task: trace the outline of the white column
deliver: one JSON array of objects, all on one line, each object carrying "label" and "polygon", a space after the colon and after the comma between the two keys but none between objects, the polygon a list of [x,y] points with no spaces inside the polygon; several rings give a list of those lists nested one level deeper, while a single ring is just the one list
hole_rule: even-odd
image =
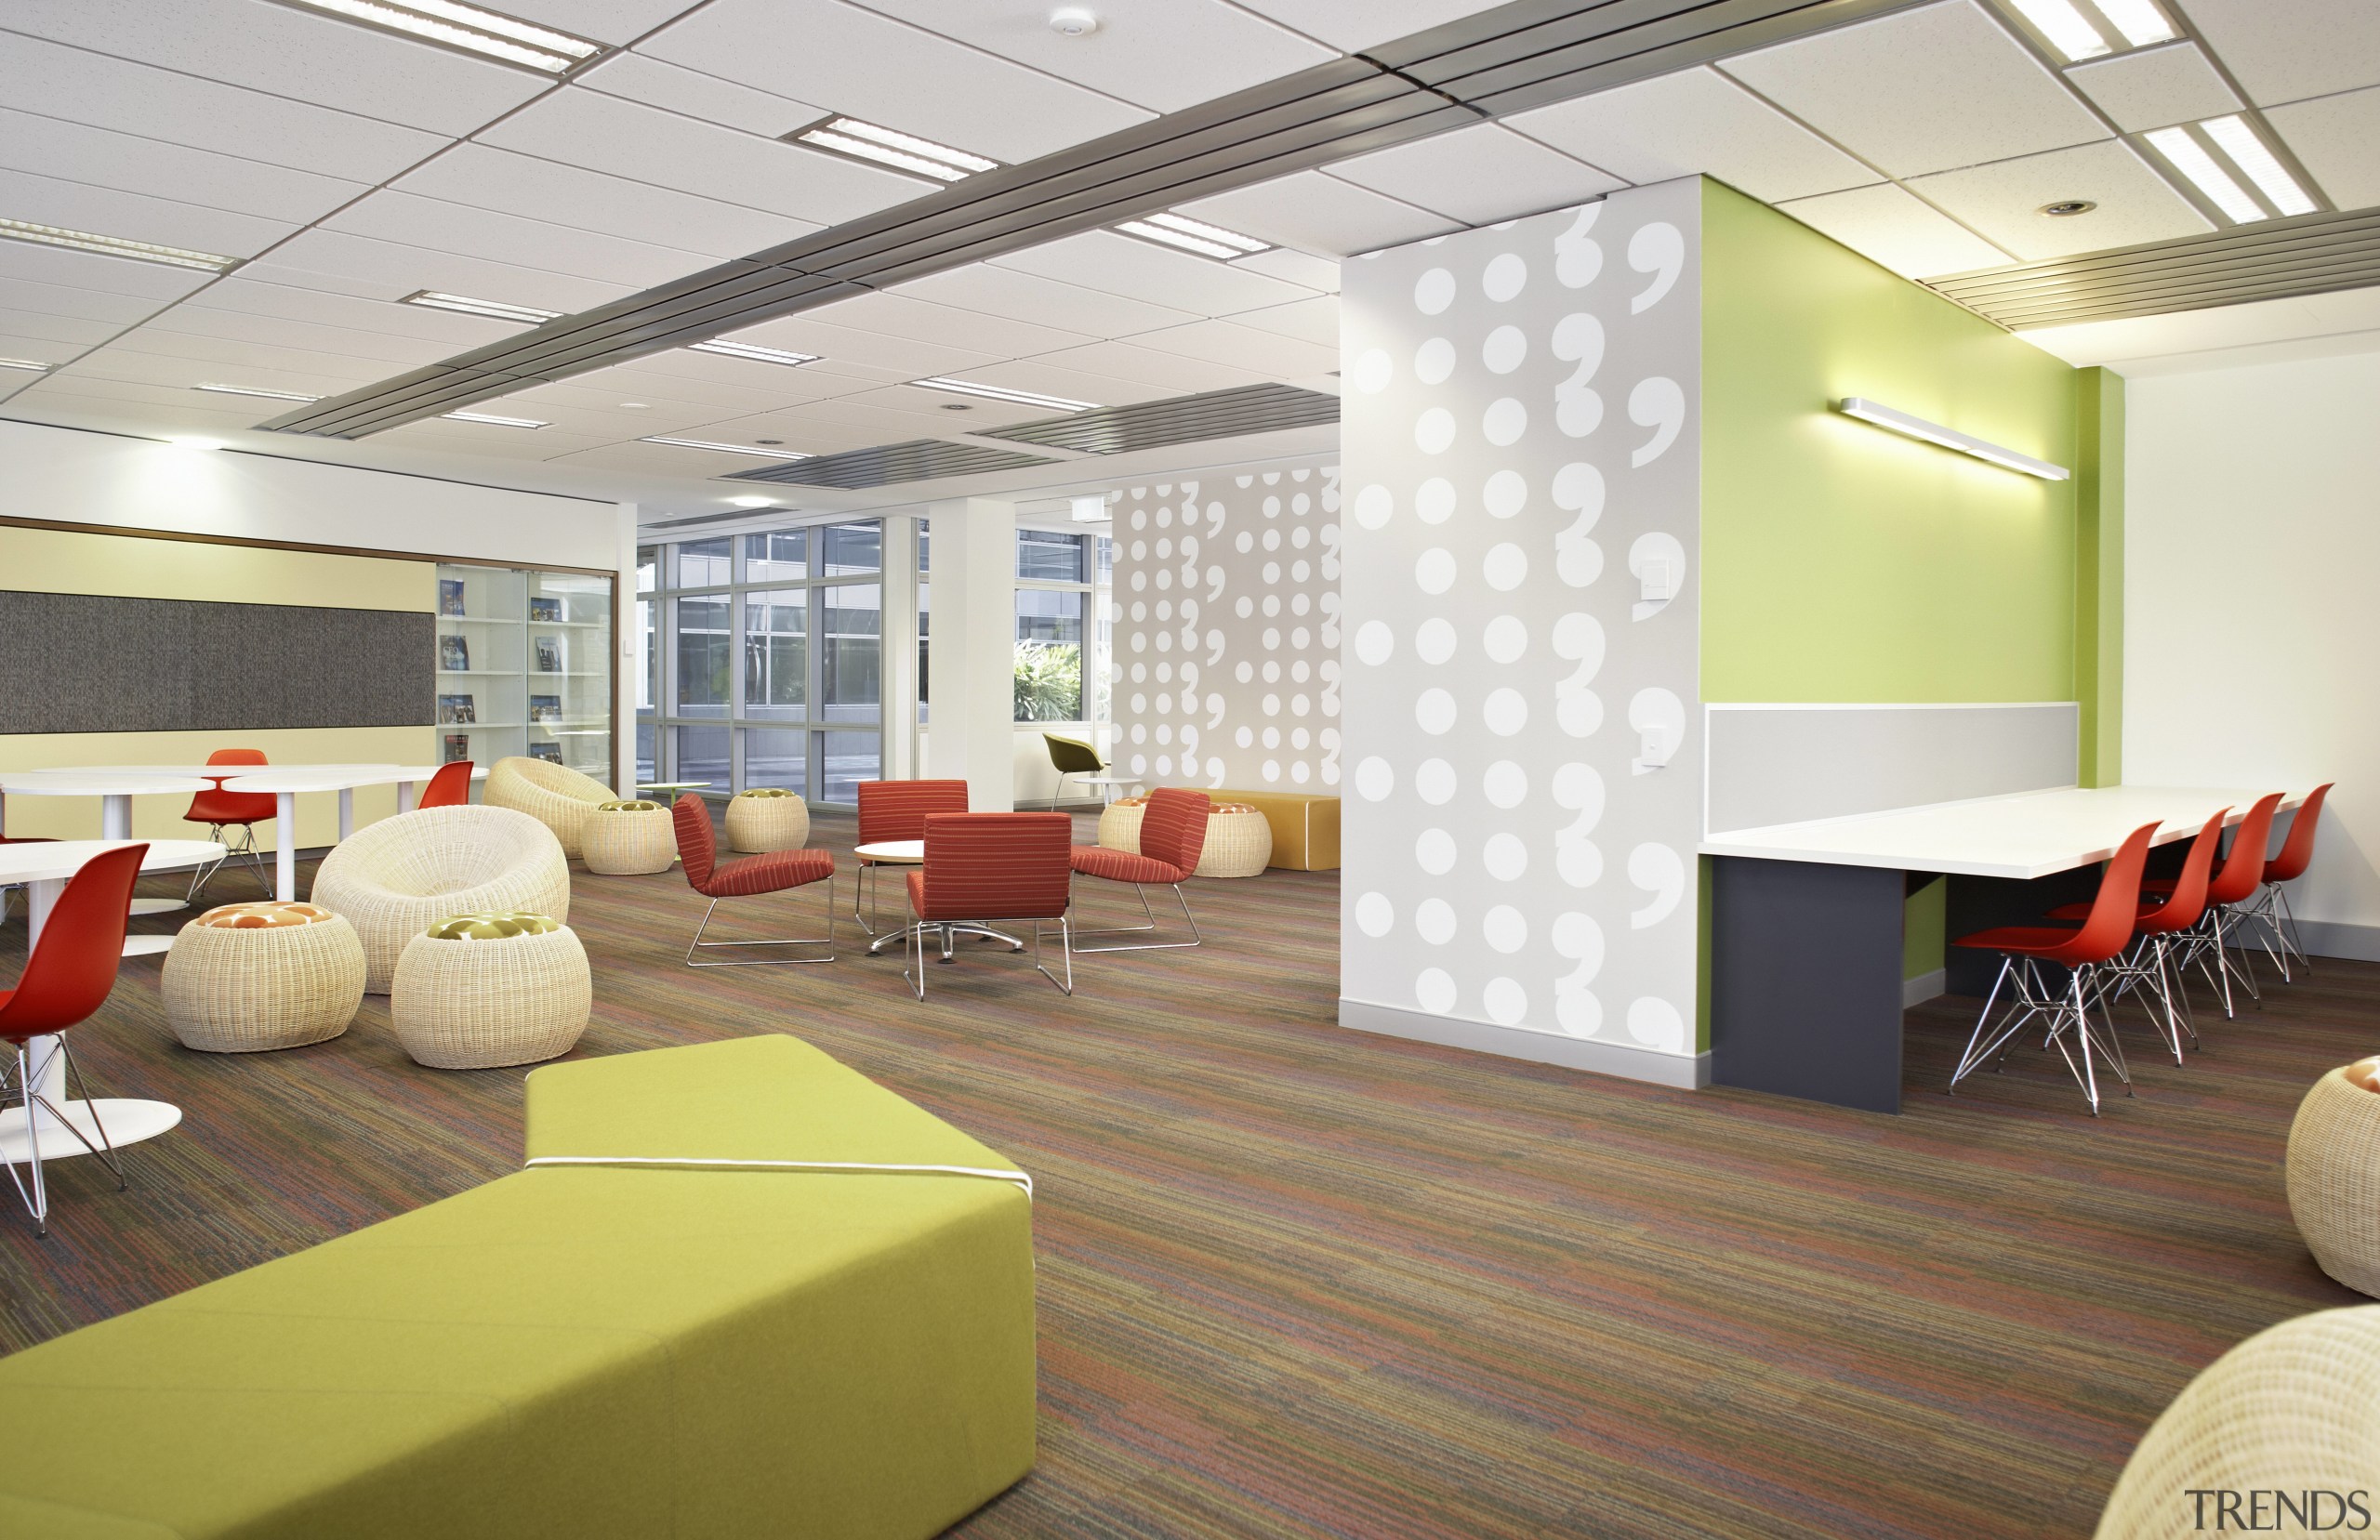
[{"label": "white column", "polygon": [[614,719],[616,752],[612,784],[622,796],[634,796],[636,758],[635,744],[637,678],[639,638],[635,627],[637,535],[640,505],[630,502],[618,503],[616,527],[617,603],[615,611]]},{"label": "white column", "polygon": [[902,512],[884,516],[882,547],[883,591],[881,615],[882,658],[880,675],[883,720],[880,777],[890,781],[919,777],[917,718],[919,685],[917,657],[919,513]]},{"label": "white column", "polygon": [[967,779],[972,811],[1012,811],[1014,804],[1013,659],[1016,520],[1013,504],[972,498],[931,504],[932,638],[929,665],[932,718],[929,730],[930,776]]}]

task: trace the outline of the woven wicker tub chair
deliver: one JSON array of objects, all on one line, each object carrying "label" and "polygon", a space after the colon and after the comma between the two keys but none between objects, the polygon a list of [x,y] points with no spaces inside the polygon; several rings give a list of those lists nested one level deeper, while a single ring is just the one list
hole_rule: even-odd
[{"label": "woven wicker tub chair", "polygon": [[566,859],[582,859],[583,824],[598,804],[619,799],[614,791],[589,777],[555,762],[523,757],[509,757],[498,759],[489,774],[483,794],[484,805],[523,812],[545,824],[561,843]]},{"label": "woven wicker tub chair", "polygon": [[311,902],[349,919],[364,946],[367,993],[387,994],[405,944],[440,920],[460,913],[528,911],[566,924],[570,896],[570,874],[560,842],[548,826],[525,813],[500,807],[468,805],[418,810],[372,823],[335,847],[317,870]]}]

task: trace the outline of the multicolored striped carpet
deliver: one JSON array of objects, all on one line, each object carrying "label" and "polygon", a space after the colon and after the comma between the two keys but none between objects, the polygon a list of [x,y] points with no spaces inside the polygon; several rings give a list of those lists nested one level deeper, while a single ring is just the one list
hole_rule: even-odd
[{"label": "multicolored striped carpet", "polygon": [[[1072,1001],[994,946],[969,943],[914,1002],[891,959],[693,973],[678,962],[703,906],[678,877],[575,878],[573,918],[595,963],[597,1015],[579,1052],[596,1055],[761,1031],[798,1033],[1008,1153],[1038,1179],[1043,1453],[1037,1474],[961,1527],[968,1536],[1945,1536],[2083,1535],[2142,1428],[2199,1366],[2267,1323],[2356,1298],[2318,1274],[2288,1223],[2280,1170],[2289,1113],[2320,1070],[2380,1047],[2380,967],[2328,962],[2178,1071],[2134,1038],[2140,1094],[2094,1122],[2061,1073],[2030,1055],[1954,1100],[1939,1092],[1967,1020],[1957,1001],[1911,1014],[1908,1113],[1896,1119],[1724,1091],[1681,1093],[1348,1033],[1337,1026],[1333,875],[1194,884],[1207,948],[1081,960]],[[161,1024],[154,961],[140,960],[80,1040],[106,1089],[180,1103],[183,1128],[132,1151],[133,1191],[119,1195],[88,1160],[56,1167],[54,1238],[0,1215],[0,1349],[17,1347],[452,1192],[513,1167],[522,1073],[418,1070],[396,1048],[379,1001],[338,1041],[277,1055],[221,1059],[179,1050]],[[815,889],[760,914],[781,934],[815,918]],[[849,822],[820,815],[819,843],[849,845]],[[21,957],[21,919],[0,931],[0,957]]]}]

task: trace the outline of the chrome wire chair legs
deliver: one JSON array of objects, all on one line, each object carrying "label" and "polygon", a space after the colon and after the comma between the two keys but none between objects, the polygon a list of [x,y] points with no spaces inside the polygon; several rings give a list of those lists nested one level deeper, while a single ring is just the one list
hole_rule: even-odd
[{"label": "chrome wire chair legs", "polygon": [[2266,883],[2254,897],[2233,908],[2232,915],[2238,924],[2258,928],[2258,941],[2278,969],[2284,983],[2293,981],[2292,960],[2310,973],[2311,966],[2284,889],[2279,883]]},{"label": "chrome wire chair legs", "polygon": [[[2093,1116],[2098,1115],[2100,1100],[2093,1055],[2103,1060],[2132,1095],[2127,1065],[2111,1026],[2103,1029],[2092,1017],[2096,970],[2088,967],[2071,971],[2064,988],[2053,989],[2046,982],[2040,965],[2030,957],[2007,956],[1950,1084],[1953,1095],[1960,1081],[1990,1062],[1997,1071],[2016,1033],[2038,1018],[2046,1023],[2045,1047],[2055,1046],[2085,1096]],[[1993,1018],[2004,987],[2011,996],[2004,1013]]]},{"label": "chrome wire chair legs", "polygon": [[[686,966],[699,967],[761,966],[790,966],[829,963],[835,960],[835,932],[838,916],[834,894],[834,878],[827,877],[826,898],[826,933],[820,937],[709,942],[702,939],[721,900],[712,899],[685,956]],[[703,950],[760,947],[812,946],[823,945],[827,949],[824,956],[734,958],[712,961],[696,961],[696,953]]]},{"label": "chrome wire chair legs", "polygon": [[[185,902],[194,904],[200,892],[222,866],[236,857],[243,860],[256,876],[268,898],[273,897],[276,890],[271,872],[262,852],[257,848],[252,825],[210,825],[209,839],[225,847],[225,855],[195,871]],[[228,836],[233,829],[238,835],[236,841]]]},{"label": "chrome wire chair legs", "polygon": [[[100,1120],[97,1101],[86,1097],[83,1103],[99,1140],[97,1144],[38,1089],[42,1068],[32,1063],[29,1048],[20,1046],[15,1056],[15,1080],[21,1092],[20,1103],[24,1112],[28,1156],[25,1175],[20,1176],[17,1163],[7,1163],[9,1177],[35,1226],[37,1235],[46,1238],[46,1217],[49,1207],[41,1147],[43,1114],[54,1128],[65,1130],[88,1153],[98,1156],[118,1181],[119,1191],[128,1190],[128,1178]],[[61,1058],[64,1073],[60,1085],[70,1090],[73,1082],[82,1081],[86,1094],[89,1088],[63,1037],[56,1039],[54,1051]]]},{"label": "chrome wire chair legs", "polygon": [[[973,933],[1012,941],[1012,950],[1022,951],[1022,943],[991,928],[990,919],[966,924],[918,920],[913,916],[904,933],[907,964],[902,972],[919,1000],[925,999],[926,935],[930,931],[941,933],[941,961],[951,961],[950,938],[954,931]],[[1056,921],[1060,929],[1064,972],[1063,979],[1048,967],[1043,956],[1045,920],[1034,920],[1034,959],[1036,969],[1067,995],[1073,994],[1072,956],[1079,948],[1073,946],[1070,916],[1061,915]]]},{"label": "chrome wire chair legs", "polygon": [[2096,969],[2091,1001],[2106,1014],[2112,1030],[2116,1007],[2128,993],[2134,996],[2178,1064],[2184,1063],[2183,1036],[2188,1035],[2191,1048],[2202,1047],[2188,1007],[2178,966],[2179,946],[2169,948],[2166,935],[2140,936],[2126,954]]},{"label": "chrome wire chair legs", "polygon": [[2236,1018],[2235,998],[2232,986],[2235,980],[2250,999],[2262,1003],[2260,992],[2247,966],[2248,954],[2237,936],[2238,917],[2225,908],[2210,908],[2196,927],[2175,937],[2176,952],[2173,967],[2178,978],[2192,965],[2220,999],[2226,1019]]},{"label": "chrome wire chair legs", "polygon": [[[1179,884],[1173,884],[1172,889],[1192,939],[1188,941],[1113,943],[1092,946],[1077,946],[1073,950],[1084,954],[1195,948],[1202,944],[1202,938]],[[1077,934],[1084,936],[1099,936],[1148,933],[1158,929],[1158,925],[1147,898],[1145,885],[1133,884],[1144,910],[1145,923],[1138,926],[1084,929]]]}]

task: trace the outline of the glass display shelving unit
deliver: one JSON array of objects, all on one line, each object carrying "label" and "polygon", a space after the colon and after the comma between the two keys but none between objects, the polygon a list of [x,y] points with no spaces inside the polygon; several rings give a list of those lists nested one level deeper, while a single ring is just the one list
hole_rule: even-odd
[{"label": "glass display shelving unit", "polygon": [[559,762],[609,784],[613,778],[613,628],[615,580],[609,575],[443,563],[438,567],[437,672],[433,761],[468,758],[485,766],[508,756],[527,756]]}]

